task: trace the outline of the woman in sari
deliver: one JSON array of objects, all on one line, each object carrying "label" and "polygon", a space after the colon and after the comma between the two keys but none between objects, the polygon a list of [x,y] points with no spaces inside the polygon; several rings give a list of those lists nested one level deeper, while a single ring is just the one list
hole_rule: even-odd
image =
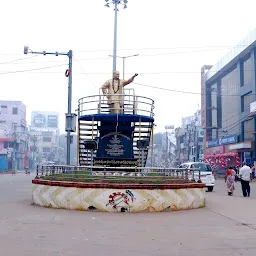
[{"label": "woman in sari", "polygon": [[228,195],[233,195],[233,192],[235,188],[234,184],[235,182],[236,173],[233,169],[233,167],[228,167],[230,168],[226,171],[225,180],[227,187]]}]

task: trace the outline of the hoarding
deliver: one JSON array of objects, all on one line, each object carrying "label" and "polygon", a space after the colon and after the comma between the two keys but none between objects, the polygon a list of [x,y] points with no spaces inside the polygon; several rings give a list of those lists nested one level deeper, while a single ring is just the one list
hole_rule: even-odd
[{"label": "hoarding", "polygon": [[58,124],[59,114],[56,112],[32,112],[31,117],[31,125],[32,127],[43,128],[58,128]]}]

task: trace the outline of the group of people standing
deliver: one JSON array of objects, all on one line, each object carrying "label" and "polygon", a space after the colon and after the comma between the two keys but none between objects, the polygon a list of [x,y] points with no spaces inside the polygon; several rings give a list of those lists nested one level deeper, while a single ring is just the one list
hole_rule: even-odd
[{"label": "group of people standing", "polygon": [[232,196],[235,188],[235,183],[238,181],[240,181],[243,194],[244,197],[250,197],[250,181],[252,181],[254,175],[253,175],[255,171],[255,167],[253,166],[252,168],[248,165],[245,163],[243,163],[243,166],[238,170],[237,168],[233,167],[228,167],[230,168],[226,171],[225,180],[226,184],[228,193],[228,195]]}]

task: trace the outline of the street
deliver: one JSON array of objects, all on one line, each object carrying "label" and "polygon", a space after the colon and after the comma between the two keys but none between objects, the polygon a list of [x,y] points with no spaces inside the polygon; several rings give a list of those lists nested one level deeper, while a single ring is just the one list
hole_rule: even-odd
[{"label": "street", "polygon": [[95,256],[102,255],[143,255],[147,256],[152,255],[166,256],[175,255],[216,255],[254,255],[256,251],[256,217],[256,183],[251,184],[251,198],[242,198],[240,183],[236,184],[235,196],[231,197],[227,196],[224,180],[218,178],[213,193],[207,192],[206,208],[194,210],[164,213],[143,213],[139,214],[86,212],[51,209],[43,208],[31,205],[31,192],[33,173],[29,176],[19,172],[16,176],[8,175],[0,175],[0,240],[1,256],[44,256],[58,256],[63,255],[72,256],[91,255]]}]

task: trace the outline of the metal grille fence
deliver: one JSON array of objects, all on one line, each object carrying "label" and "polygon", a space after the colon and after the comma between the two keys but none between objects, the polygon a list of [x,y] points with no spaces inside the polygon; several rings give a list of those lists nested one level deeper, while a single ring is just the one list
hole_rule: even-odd
[{"label": "metal grille fence", "polygon": [[201,174],[200,169],[171,168],[145,167],[115,167],[93,166],[79,166],[57,165],[48,165],[46,166],[37,166],[36,178],[39,179],[57,180],[66,181],[70,180],[75,181],[84,181],[86,182],[104,180],[105,182],[110,181],[115,181],[121,180],[130,182],[131,180],[144,182],[150,181],[151,182],[163,180],[164,182],[177,180],[182,181],[192,181],[201,182]]}]

